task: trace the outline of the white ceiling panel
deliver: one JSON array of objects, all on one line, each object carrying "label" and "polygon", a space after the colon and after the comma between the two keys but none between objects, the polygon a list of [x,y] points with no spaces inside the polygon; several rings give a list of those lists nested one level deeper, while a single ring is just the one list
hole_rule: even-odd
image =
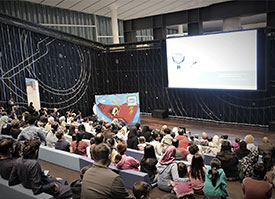
[{"label": "white ceiling panel", "polygon": [[117,6],[118,10],[118,18],[124,20],[132,19],[136,18],[140,18],[148,16],[186,10],[194,8],[198,8],[208,6],[212,4],[219,3],[232,0],[28,0],[31,2],[67,9],[94,14],[111,17],[110,6]]}]

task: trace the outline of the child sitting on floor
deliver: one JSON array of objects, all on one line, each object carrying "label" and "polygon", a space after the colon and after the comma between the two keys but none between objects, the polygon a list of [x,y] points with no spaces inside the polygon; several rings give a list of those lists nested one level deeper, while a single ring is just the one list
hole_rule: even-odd
[{"label": "child sitting on floor", "polygon": [[147,183],[142,181],[139,181],[135,183],[133,187],[133,193],[136,199],[147,199],[151,198],[149,196],[151,189],[151,185]]},{"label": "child sitting on floor", "polygon": [[[194,198],[194,193],[191,182],[177,181],[170,181],[170,183],[169,185],[173,187],[172,190],[172,192],[174,192],[178,198]],[[183,162],[179,162],[177,165],[178,169],[178,173],[180,178],[186,178],[187,176],[187,167]]]}]

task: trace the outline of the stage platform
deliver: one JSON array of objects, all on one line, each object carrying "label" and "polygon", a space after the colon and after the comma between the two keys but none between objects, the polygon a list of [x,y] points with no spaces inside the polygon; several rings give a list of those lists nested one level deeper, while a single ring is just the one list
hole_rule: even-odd
[{"label": "stage platform", "polygon": [[275,132],[268,131],[268,128],[239,125],[220,124],[212,122],[204,122],[200,121],[186,120],[179,118],[167,118],[163,119],[155,118],[149,115],[141,114],[141,125],[142,127],[146,125],[150,126],[150,128],[156,128],[161,129],[162,125],[166,125],[172,130],[173,127],[185,126],[186,130],[191,132],[192,135],[196,135],[196,134],[200,136],[202,132],[206,132],[211,138],[215,135],[228,135],[230,140],[233,141],[237,137],[243,140],[246,135],[250,134],[254,136],[254,142],[257,146],[262,143],[262,137],[268,137],[271,143],[275,145]]}]

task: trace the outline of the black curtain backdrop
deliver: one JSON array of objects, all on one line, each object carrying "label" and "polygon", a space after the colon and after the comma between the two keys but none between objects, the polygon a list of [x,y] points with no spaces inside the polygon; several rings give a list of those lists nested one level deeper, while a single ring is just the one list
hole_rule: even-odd
[{"label": "black curtain backdrop", "polygon": [[275,82],[275,41],[272,37],[267,38],[266,57],[268,79],[266,89],[262,91],[241,91],[186,89],[167,89],[167,75],[165,51],[165,41],[154,41],[132,44],[125,44],[108,46],[86,40],[70,35],[35,25],[16,19],[0,15],[0,101],[5,102],[12,96],[18,104],[26,104],[27,100],[25,80],[26,77],[38,80],[42,107],[57,108],[63,111],[69,110],[82,111],[84,115],[91,115],[95,94],[109,94],[139,92],[140,96],[141,111],[150,113],[154,109],[165,109],[170,111],[170,115],[196,119],[201,119],[222,122],[265,125],[274,120],[275,106],[275,94],[274,90]]}]

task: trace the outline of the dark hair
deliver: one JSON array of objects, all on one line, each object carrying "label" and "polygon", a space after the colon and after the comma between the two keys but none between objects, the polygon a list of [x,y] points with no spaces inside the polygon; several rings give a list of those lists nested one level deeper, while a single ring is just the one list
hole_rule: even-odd
[{"label": "dark hair", "polygon": [[122,155],[118,154],[117,153],[114,159],[114,160],[117,165],[122,158]]},{"label": "dark hair", "polygon": [[222,142],[221,151],[231,151],[232,146],[231,145],[229,141],[224,141]]},{"label": "dark hair", "polygon": [[183,135],[184,134],[184,130],[180,128],[178,131],[179,136],[180,135]]},{"label": "dark hair", "polygon": [[0,154],[4,155],[8,155],[11,151],[9,150],[13,149],[13,142],[15,142],[11,139],[9,138],[5,138],[1,140],[0,141]]},{"label": "dark hair", "polygon": [[86,132],[85,126],[82,124],[78,126],[78,131],[81,131]]},{"label": "dark hair", "polygon": [[184,178],[186,176],[187,172],[187,168],[186,164],[182,163],[184,162],[179,162],[177,165],[178,169],[179,177]]},{"label": "dark hair", "polygon": [[83,138],[83,133],[79,132],[77,132],[76,135],[76,146],[74,152],[75,154],[79,154],[79,150],[78,149],[79,143]]},{"label": "dark hair", "polygon": [[83,167],[80,171],[80,179],[82,180],[84,176],[84,175],[89,168],[91,168],[92,165],[90,165]]},{"label": "dark hair", "polygon": [[38,158],[36,157],[35,157],[37,149],[38,151],[41,143],[39,140],[31,139],[33,140],[26,140],[23,145],[22,150],[22,157],[25,159],[29,159]]},{"label": "dark hair", "polygon": [[188,151],[189,149],[189,153],[193,155],[197,153],[199,151],[199,147],[196,145],[191,145],[190,147],[189,145]]},{"label": "dark hair", "polygon": [[124,155],[127,149],[127,145],[122,143],[118,143],[117,146],[117,151],[120,155]]},{"label": "dark hair", "polygon": [[222,135],[221,138],[226,139],[228,139],[228,135]]},{"label": "dark hair", "polygon": [[197,153],[193,156],[192,161],[190,168],[192,178],[202,180],[204,181],[205,177],[205,171],[203,170],[204,166],[204,161],[201,155]]},{"label": "dark hair", "polygon": [[64,134],[62,131],[60,131],[56,133],[57,140],[58,138],[60,140]]},{"label": "dark hair", "polygon": [[216,186],[216,182],[218,178],[219,174],[217,170],[220,168],[221,168],[221,163],[219,159],[215,158],[213,158],[210,163],[211,168],[212,169],[208,171],[210,172],[208,172],[211,176],[212,185],[215,187]]},{"label": "dark hair", "polygon": [[141,162],[145,162],[148,158],[154,158],[156,159],[155,151],[153,146],[149,144],[147,144],[144,148],[144,155],[142,159],[141,158]]},{"label": "dark hair", "polygon": [[68,134],[72,136],[74,133],[75,135],[75,126],[74,125],[70,125],[69,128],[69,133]]},{"label": "dark hair", "polygon": [[35,124],[35,123],[37,119],[37,117],[33,115],[28,115],[27,118],[27,123],[31,125]]},{"label": "dark hair", "polygon": [[139,125],[141,124],[137,122],[136,124],[135,122],[135,126],[138,130],[139,129],[141,125]]},{"label": "dark hair", "polygon": [[148,196],[151,190],[151,185],[143,181],[139,181],[135,183],[133,187],[133,190],[132,190],[135,197],[137,199],[146,198],[144,197]]},{"label": "dark hair", "polygon": [[93,158],[96,162],[99,161],[103,163],[103,164],[107,164],[109,160],[109,155],[111,154],[111,150],[109,146],[108,145],[104,143],[99,143],[101,144],[96,145],[93,150],[92,152]]},{"label": "dark hair", "polygon": [[179,142],[179,140],[175,138],[173,139],[172,140],[172,145],[176,147],[177,148],[178,148]]},{"label": "dark hair", "polygon": [[240,143],[240,138],[235,138],[235,142],[238,143]]},{"label": "dark hair", "polygon": [[99,144],[103,142],[104,138],[104,135],[102,133],[98,133],[95,137],[95,144]]},{"label": "dark hair", "polygon": [[260,163],[256,163],[254,166],[253,171],[253,175],[258,179],[264,179],[265,173],[266,175],[266,170],[264,165],[261,161]]},{"label": "dark hair", "polygon": [[157,137],[160,136],[161,138],[161,134],[159,129],[154,129],[152,133],[152,137],[155,141]]},{"label": "dark hair", "polygon": [[264,153],[263,156],[263,158],[262,158],[266,171],[270,171],[273,166],[272,157],[270,153]]},{"label": "dark hair", "polygon": [[171,130],[169,128],[165,128],[167,129],[164,129],[164,133],[169,134],[170,134]]},{"label": "dark hair", "polygon": [[16,140],[13,144],[13,149],[12,156],[13,158],[17,158],[21,157],[22,150],[22,146],[21,142],[17,141]]},{"label": "dark hair", "polygon": [[109,144],[107,145],[111,148],[113,148],[113,147],[115,143],[115,139],[111,137],[109,138],[104,138],[104,143]]}]

